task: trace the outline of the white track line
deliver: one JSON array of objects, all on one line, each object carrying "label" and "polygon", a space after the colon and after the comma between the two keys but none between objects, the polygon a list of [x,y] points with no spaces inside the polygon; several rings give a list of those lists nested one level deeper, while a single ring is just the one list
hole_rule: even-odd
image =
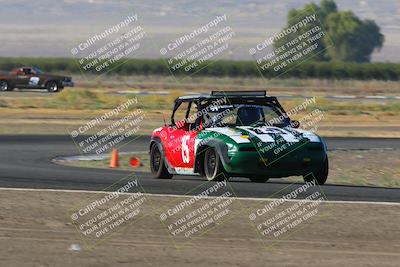
[{"label": "white track line", "polygon": [[[30,191],[34,192],[38,191],[39,192],[49,192],[72,193],[79,193],[100,194],[106,194],[111,192],[100,191],[78,190],[51,189],[42,189],[20,188],[1,188],[0,186],[0,191],[25,191],[30,192]],[[321,202],[324,202],[338,204],[358,204],[379,205],[383,205],[400,206],[400,203],[392,202],[382,202],[360,201],[339,201],[325,200]],[[171,197],[182,198],[191,197],[191,195],[185,195],[163,194],[156,194],[146,193],[143,195],[158,197]],[[235,197],[235,199],[243,200],[258,201],[274,201],[278,198],[253,198],[239,197]],[[290,201],[297,202],[303,199],[295,200],[291,200],[289,199],[285,201]],[[120,193],[123,195],[129,195],[129,193]],[[205,197],[208,198],[216,198],[214,197]]]}]

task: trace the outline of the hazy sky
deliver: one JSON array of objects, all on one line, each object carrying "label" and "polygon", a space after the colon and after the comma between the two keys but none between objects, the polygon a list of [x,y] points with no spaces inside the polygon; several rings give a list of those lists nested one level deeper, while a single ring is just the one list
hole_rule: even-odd
[{"label": "hazy sky", "polygon": [[[159,49],[165,41],[170,40],[182,34],[187,33],[219,14],[227,14],[229,24],[237,34],[233,42],[234,52],[224,56],[234,59],[250,59],[248,49],[260,40],[271,34],[280,30],[286,24],[286,16],[289,9],[300,7],[310,1],[304,0],[292,0],[284,1],[262,0],[250,1],[238,0],[224,1],[172,0],[168,1],[156,0],[133,1],[123,0],[39,0],[32,1],[13,0],[0,0],[0,56],[71,56],[71,48],[95,34],[117,23],[130,14],[138,14],[140,24],[152,39],[148,42],[151,47],[137,56],[144,57],[159,57]],[[400,55],[398,51],[400,47],[400,1],[396,0],[337,0],[340,9],[351,9],[360,17],[376,20],[386,37],[385,45],[381,52],[374,54],[373,60],[400,62]]]}]

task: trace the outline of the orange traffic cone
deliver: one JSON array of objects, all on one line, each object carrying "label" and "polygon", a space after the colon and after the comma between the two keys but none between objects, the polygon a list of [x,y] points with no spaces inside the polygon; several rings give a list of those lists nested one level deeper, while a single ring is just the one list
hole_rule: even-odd
[{"label": "orange traffic cone", "polygon": [[119,167],[118,151],[117,148],[114,148],[112,152],[110,163],[110,168],[115,168]]}]

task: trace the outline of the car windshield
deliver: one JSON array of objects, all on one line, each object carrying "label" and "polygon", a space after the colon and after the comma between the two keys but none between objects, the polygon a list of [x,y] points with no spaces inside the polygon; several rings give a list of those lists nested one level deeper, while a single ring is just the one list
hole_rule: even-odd
[{"label": "car windshield", "polygon": [[33,67],[32,70],[37,74],[43,74],[44,72],[40,69],[36,67]]},{"label": "car windshield", "polygon": [[213,107],[210,107],[209,111],[205,113],[204,117],[205,119],[205,127],[241,126],[247,126],[268,125],[280,127],[285,127],[289,125],[290,121],[287,117],[285,117],[277,107],[270,105],[245,105],[242,104],[238,105],[229,105]]}]

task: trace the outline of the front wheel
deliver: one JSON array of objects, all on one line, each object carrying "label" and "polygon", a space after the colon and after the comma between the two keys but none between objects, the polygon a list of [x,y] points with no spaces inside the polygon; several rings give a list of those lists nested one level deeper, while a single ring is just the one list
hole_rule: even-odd
[{"label": "front wheel", "polygon": [[208,181],[219,181],[228,180],[229,177],[224,168],[217,152],[216,152],[214,148],[207,148],[205,152],[204,159],[204,174],[206,177]]},{"label": "front wheel", "polygon": [[47,87],[48,92],[52,93],[59,92],[60,90],[60,88],[57,82],[53,81],[48,82],[46,85],[46,89]]},{"label": "front wheel", "polygon": [[312,182],[314,179],[318,185],[324,185],[327,180],[329,172],[329,166],[328,157],[326,156],[325,160],[320,169],[309,174],[303,176],[305,182]]},{"label": "front wheel", "polygon": [[155,177],[161,179],[170,179],[174,176],[173,175],[169,173],[166,167],[165,162],[162,156],[162,154],[157,144],[155,144],[151,147],[150,154],[150,166],[151,172],[154,176]]}]

